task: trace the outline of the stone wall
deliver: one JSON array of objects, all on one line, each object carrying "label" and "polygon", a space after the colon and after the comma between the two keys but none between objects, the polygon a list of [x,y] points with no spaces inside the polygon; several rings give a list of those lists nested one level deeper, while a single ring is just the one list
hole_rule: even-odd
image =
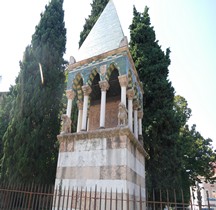
[{"label": "stone wall", "polygon": [[132,194],[135,190],[139,195],[140,185],[144,196],[145,186],[145,156],[147,155],[140,143],[136,139],[129,129],[126,127],[123,128],[118,128],[99,130],[94,131],[62,135],[58,136],[60,143],[60,145],[56,178],[56,187],[61,185],[61,187],[80,187],[89,189],[97,185],[98,189],[102,188],[102,191],[116,189],[121,193],[122,189],[125,193],[129,190]]},{"label": "stone wall", "polygon": [[[113,98],[116,100],[111,99],[107,99],[106,107],[105,122],[105,128],[112,128],[117,127],[118,123],[118,104],[120,103],[120,99],[119,97],[117,98]],[[101,108],[100,101],[99,102],[91,106],[89,112],[89,130],[95,130],[99,128],[100,114],[100,106]]]}]

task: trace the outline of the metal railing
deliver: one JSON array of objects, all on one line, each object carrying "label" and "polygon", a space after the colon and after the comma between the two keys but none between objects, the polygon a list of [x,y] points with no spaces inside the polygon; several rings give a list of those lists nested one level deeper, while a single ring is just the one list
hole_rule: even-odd
[{"label": "metal railing", "polygon": [[71,188],[73,189],[59,188],[54,190],[54,186],[46,186],[31,184],[32,185],[18,184],[0,184],[0,210],[71,210],[140,210],[165,210],[176,209],[183,210],[189,208],[193,209],[192,203],[185,203],[184,198],[183,191],[171,190],[156,190],[146,191],[145,196],[142,194],[141,187],[139,192],[124,192],[123,189],[120,193],[115,189],[107,190],[97,189],[97,185],[93,188],[89,189]]}]

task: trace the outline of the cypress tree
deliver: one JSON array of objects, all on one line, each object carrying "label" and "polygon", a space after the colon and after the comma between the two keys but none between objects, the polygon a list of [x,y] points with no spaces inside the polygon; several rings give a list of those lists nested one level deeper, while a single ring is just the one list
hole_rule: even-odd
[{"label": "cypress tree", "polygon": [[85,40],[89,33],[99,17],[102,12],[106,6],[109,1],[110,0],[93,0],[93,3],[91,4],[92,10],[91,8],[91,13],[86,20],[86,21],[83,27],[83,31],[80,33],[80,37],[79,46],[80,48],[82,44]]},{"label": "cypress tree", "polygon": [[130,26],[130,33],[131,37],[130,44],[130,50],[137,70],[145,92],[143,105],[144,109],[143,130],[144,144],[151,158],[146,162],[147,180],[147,186],[151,188],[166,188],[179,187],[178,184],[180,173],[178,166],[177,150],[175,141],[178,135],[178,127],[173,109],[174,93],[174,89],[168,79],[168,74],[169,72],[168,67],[170,64],[170,51],[168,48],[164,54],[156,38],[155,31],[151,25],[147,6],[143,13],[139,13],[134,6],[134,15],[132,23]]},{"label": "cypress tree", "polygon": [[66,31],[64,21],[63,0],[52,0],[41,15],[41,19],[32,38],[31,45],[26,48],[22,62],[20,64],[20,72],[16,84],[17,92],[14,115],[3,138],[4,144],[4,155],[2,161],[2,179],[10,181],[19,181],[43,183],[53,183],[55,178],[55,174],[57,154],[57,141],[56,137],[60,130],[60,111],[62,108],[62,97],[64,89],[64,64],[63,55],[65,51],[66,35]]},{"label": "cypress tree", "polygon": [[[4,134],[6,131],[9,123],[13,115],[13,109],[14,105],[13,105],[15,100],[14,100],[16,96],[16,91],[14,87],[12,86],[11,85],[9,92],[3,96],[3,98],[0,104],[0,160],[1,160],[3,153],[3,138]],[[1,170],[1,161],[0,163],[0,172]]]}]

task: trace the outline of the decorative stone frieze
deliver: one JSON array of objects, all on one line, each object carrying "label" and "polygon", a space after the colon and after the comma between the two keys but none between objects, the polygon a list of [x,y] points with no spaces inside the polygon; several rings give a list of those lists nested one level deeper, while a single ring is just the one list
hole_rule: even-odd
[{"label": "decorative stone frieze", "polygon": [[75,93],[73,90],[66,90],[66,94],[67,98],[73,100],[76,94]]},{"label": "decorative stone frieze", "polygon": [[135,138],[133,134],[127,126],[125,126],[123,127],[111,128],[100,130],[89,131],[77,133],[72,133],[66,134],[68,133],[62,134],[57,136],[58,140],[60,143],[66,139],[67,139],[68,142],[80,140],[85,139],[105,138],[109,138],[119,136],[127,136],[131,142],[135,145],[139,152],[140,151],[148,160],[149,156],[148,154],[145,150],[140,142]]},{"label": "decorative stone frieze", "polygon": [[106,81],[108,80],[102,80],[104,81],[100,81],[99,84],[99,85],[101,89],[101,91],[107,91],[108,90],[110,86],[108,82]]},{"label": "decorative stone frieze", "polygon": [[83,86],[82,87],[82,91],[83,89],[84,96],[89,96],[92,91],[91,87],[89,85],[85,85]]}]

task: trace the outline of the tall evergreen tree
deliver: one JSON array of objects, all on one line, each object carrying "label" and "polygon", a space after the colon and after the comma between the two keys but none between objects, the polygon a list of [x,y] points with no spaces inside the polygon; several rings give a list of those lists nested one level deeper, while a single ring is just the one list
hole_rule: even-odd
[{"label": "tall evergreen tree", "polygon": [[179,180],[180,172],[178,168],[178,163],[176,141],[178,133],[178,128],[173,108],[174,94],[174,89],[168,79],[168,74],[169,72],[168,67],[170,64],[170,50],[168,48],[164,54],[156,39],[155,32],[151,25],[147,6],[143,13],[139,13],[134,6],[134,15],[132,23],[130,26],[130,33],[131,37],[130,44],[130,50],[137,70],[144,89],[144,111],[143,130],[144,144],[151,158],[147,162],[146,166],[147,174],[147,186],[151,188],[159,187],[160,188],[179,187],[178,180]]},{"label": "tall evergreen tree", "polygon": [[[15,87],[11,86],[9,92],[3,96],[3,98],[0,104],[0,160],[1,160],[3,153],[3,138],[4,134],[6,131],[9,123],[12,118],[13,114],[13,110],[16,94],[16,92]],[[1,170],[1,161],[0,163],[0,172]]]},{"label": "tall evergreen tree", "polygon": [[83,31],[80,33],[80,37],[79,46],[80,48],[82,44],[88,35],[94,25],[102,12],[109,1],[110,0],[93,0],[93,3],[91,5],[92,8],[91,13],[85,23],[83,27]]},{"label": "tall evergreen tree", "polygon": [[4,142],[4,155],[2,161],[2,179],[12,181],[19,181],[45,183],[53,183],[55,176],[57,153],[57,141],[56,137],[60,130],[60,111],[62,107],[62,96],[64,89],[64,64],[63,55],[65,51],[66,37],[66,31],[64,21],[63,0],[52,0],[46,7],[45,12],[41,15],[41,19],[32,38],[31,45],[26,48],[23,59],[20,65],[21,70],[17,79],[16,86],[17,90],[16,105],[14,109],[14,115],[3,138]]},{"label": "tall evergreen tree", "polygon": [[177,119],[180,126],[178,141],[178,156],[180,160],[181,158],[181,163],[180,167],[182,171],[182,187],[185,189],[189,189],[190,186],[194,186],[196,181],[200,182],[200,177],[204,178],[210,182],[216,179],[213,177],[214,171],[214,164],[216,161],[216,154],[212,146],[212,140],[208,138],[208,139],[203,138],[200,133],[196,131],[196,127],[194,124],[191,128],[186,124],[191,115],[191,110],[188,106],[187,101],[183,97],[179,96],[175,96],[174,105],[174,109],[176,113]]}]

